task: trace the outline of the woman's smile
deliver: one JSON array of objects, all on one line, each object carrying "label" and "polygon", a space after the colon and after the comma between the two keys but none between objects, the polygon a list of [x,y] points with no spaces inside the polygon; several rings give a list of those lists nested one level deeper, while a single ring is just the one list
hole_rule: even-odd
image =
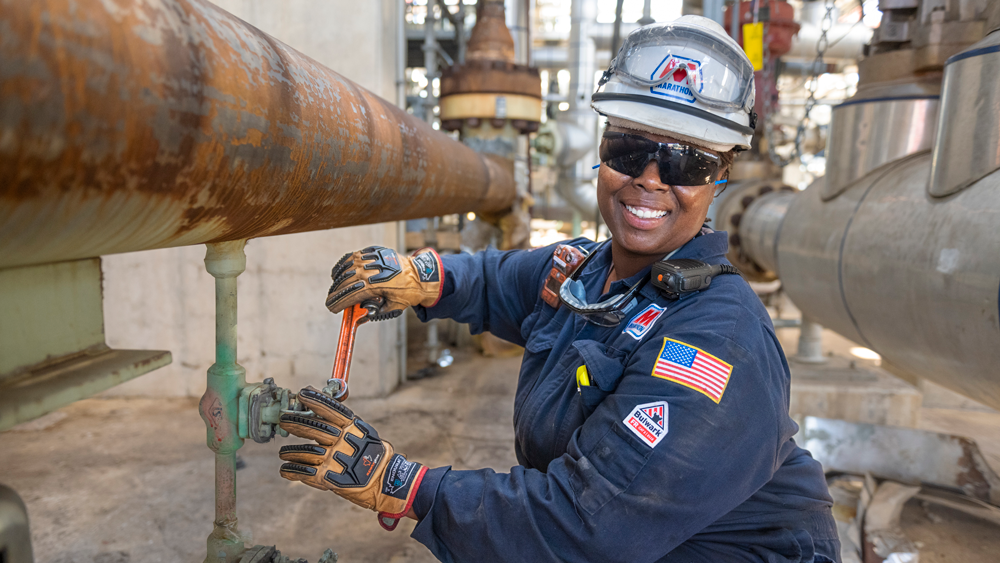
[{"label": "woman's smile", "polygon": [[[690,186],[667,185],[661,182],[658,163],[651,159],[641,175],[634,177],[619,172],[604,164],[599,169],[597,193],[600,210],[611,234],[617,277],[628,277],[692,239],[701,229],[714,195],[714,185]],[[663,143],[676,141],[667,137],[641,132],[644,137]],[[626,129],[611,127],[609,131],[637,133]]]}]

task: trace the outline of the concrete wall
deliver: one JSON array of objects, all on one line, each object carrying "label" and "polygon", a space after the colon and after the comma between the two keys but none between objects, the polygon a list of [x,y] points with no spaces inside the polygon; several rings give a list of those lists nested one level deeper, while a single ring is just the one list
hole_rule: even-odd
[{"label": "concrete wall", "polygon": [[[330,314],[322,304],[330,284],[330,267],[345,253],[374,243],[397,248],[397,227],[392,223],[251,240],[247,247],[247,270],[239,279],[239,363],[245,367],[250,382],[273,376],[279,385],[295,389],[309,384],[320,386],[330,375],[341,317]],[[200,396],[205,388],[205,372],[214,360],[214,279],[204,270],[204,245],[103,257],[106,336],[109,345],[116,348],[170,349],[173,353],[173,364],[108,391],[109,395]],[[289,3],[266,0],[219,0],[216,4],[386,99],[395,101],[396,3],[403,0],[298,0]],[[351,380],[353,396],[382,396],[399,384],[400,322],[396,320],[362,326],[356,345]]]}]

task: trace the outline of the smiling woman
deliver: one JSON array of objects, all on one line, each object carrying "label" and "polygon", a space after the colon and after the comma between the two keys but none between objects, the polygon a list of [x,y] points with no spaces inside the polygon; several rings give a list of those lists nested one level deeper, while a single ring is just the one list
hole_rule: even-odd
[{"label": "smiling woman", "polygon": [[[412,535],[443,561],[587,561],[828,563],[839,560],[839,542],[822,467],[791,439],[798,429],[788,414],[790,376],[766,309],[747,284],[726,260],[727,236],[703,225],[718,182],[725,180],[735,151],[749,148],[753,130],[753,74],[746,56],[716,23],[698,16],[685,16],[671,23],[643,27],[629,35],[593,99],[594,109],[610,118],[602,143],[597,192],[600,211],[612,235],[609,244],[580,239],[533,250],[433,256],[428,277],[407,274],[392,283],[370,283],[357,271],[389,250],[368,248],[352,264],[339,264],[331,292],[342,309],[375,297],[413,308],[420,319],[451,318],[525,348],[514,406],[515,449],[519,464],[506,473],[424,466],[395,452],[374,428],[334,405],[305,422],[339,427],[325,436],[298,433],[317,442],[285,451],[285,477],[310,484],[382,513],[381,523],[391,528],[402,515],[419,520]],[[342,448],[339,436],[371,448],[370,465]],[[430,253],[395,261],[404,266]]]}]

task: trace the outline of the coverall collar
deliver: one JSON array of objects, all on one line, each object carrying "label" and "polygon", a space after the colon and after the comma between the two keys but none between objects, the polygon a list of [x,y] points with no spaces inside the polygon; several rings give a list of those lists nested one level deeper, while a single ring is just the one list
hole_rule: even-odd
[{"label": "coverall collar", "polygon": [[[728,250],[728,240],[726,232],[717,232],[713,231],[693,238],[682,246],[670,259],[693,259],[715,264],[722,260]],[[602,289],[612,262],[611,244],[601,244],[595,250],[596,254],[581,273],[580,279],[593,289],[587,293],[598,292]],[[623,292],[636,283],[643,277],[649,275],[652,264],[629,278],[617,280],[610,285],[607,295]],[[654,301],[659,295],[653,284],[648,284],[640,290],[640,295]],[[600,282],[596,284],[586,283],[596,278]],[[595,298],[604,296],[592,295],[588,297]]]}]

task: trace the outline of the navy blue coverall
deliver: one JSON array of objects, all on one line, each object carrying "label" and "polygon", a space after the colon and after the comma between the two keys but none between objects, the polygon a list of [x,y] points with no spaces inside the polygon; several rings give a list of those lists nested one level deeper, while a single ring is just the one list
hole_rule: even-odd
[{"label": "navy blue coverall", "polygon": [[[637,304],[618,328],[603,328],[589,323],[563,306],[555,310],[540,298],[541,287],[552,266],[554,246],[527,251],[488,251],[443,257],[445,276],[442,298],[433,308],[415,307],[420,319],[451,318],[525,347],[515,400],[515,447],[519,464],[506,475],[489,470],[430,469],[424,477],[413,506],[419,521],[412,535],[444,562],[544,561],[671,562],[824,562],[841,560],[831,501],[820,464],[790,439],[798,428],[788,415],[790,374],[767,312],[746,282],[739,275],[718,276],[708,289],[670,302],[648,283]],[[590,303],[600,301],[611,263],[610,246],[576,238],[572,243],[598,252],[580,275]],[[672,256],[726,264],[727,234],[720,232],[695,237]],[[687,363],[712,361],[716,381],[700,385]],[[611,283],[608,295],[621,293],[649,272],[649,267],[632,278]],[[578,387],[576,372],[584,364],[592,384]]]}]

